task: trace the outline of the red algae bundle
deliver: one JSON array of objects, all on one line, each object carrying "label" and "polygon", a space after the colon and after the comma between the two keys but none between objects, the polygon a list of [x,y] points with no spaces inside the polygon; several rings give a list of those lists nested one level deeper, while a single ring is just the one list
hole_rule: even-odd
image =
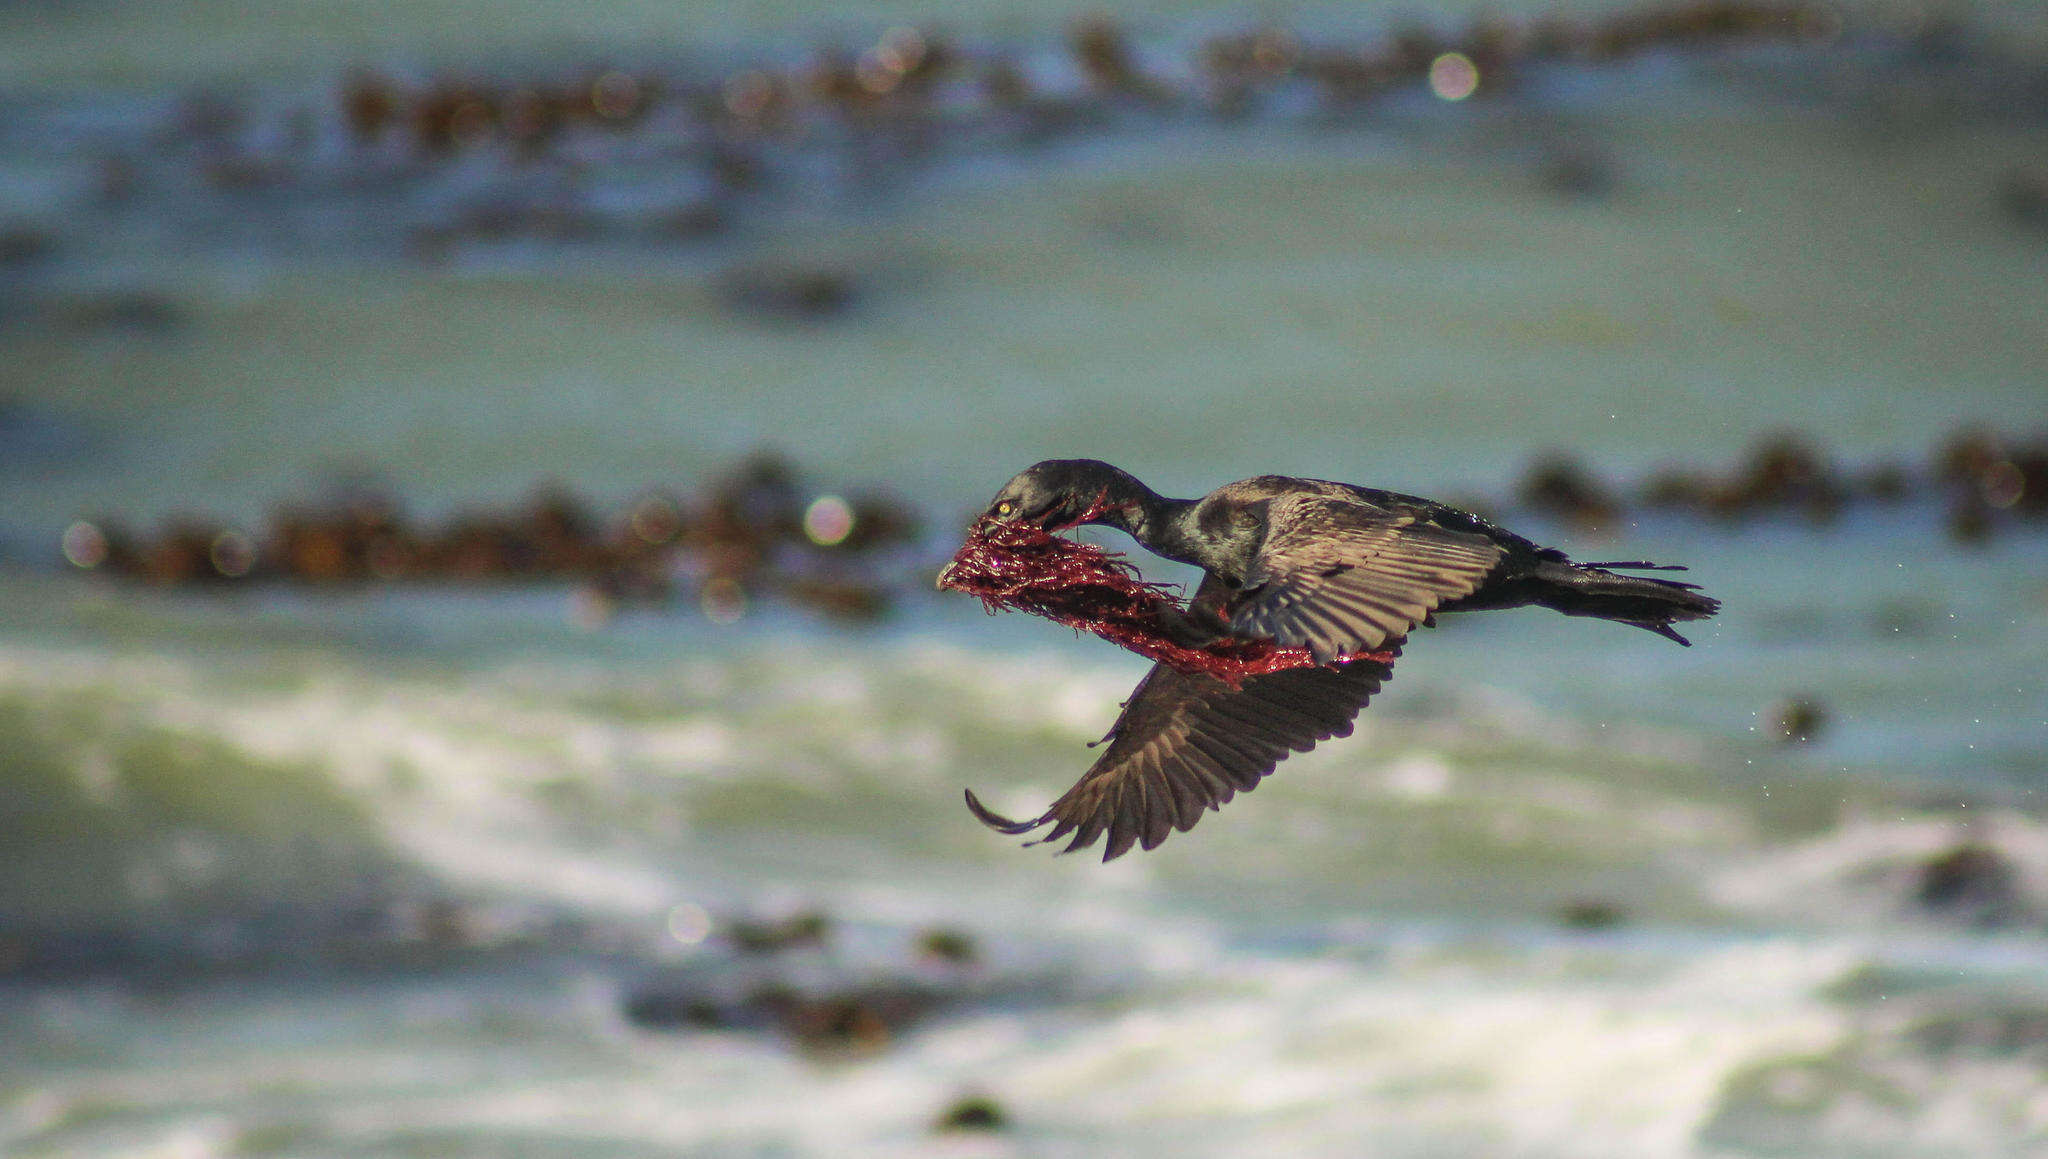
[{"label": "red algae bundle", "polygon": [[[1132,651],[1189,673],[1211,676],[1236,688],[1244,679],[1315,664],[1305,648],[1277,646],[1269,641],[1223,638],[1196,646],[1175,641],[1170,627],[1186,610],[1171,586],[1142,580],[1136,569],[1117,554],[1025,523],[990,520],[977,523],[940,577],[940,586],[977,596],[991,613],[1004,609],[1021,610],[1099,636]],[[1350,657],[1391,662],[1392,652]],[[1101,513],[1091,510],[1076,525]]]}]

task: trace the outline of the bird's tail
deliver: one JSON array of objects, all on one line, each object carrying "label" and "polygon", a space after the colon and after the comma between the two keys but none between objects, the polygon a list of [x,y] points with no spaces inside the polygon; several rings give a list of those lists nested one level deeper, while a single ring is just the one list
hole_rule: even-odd
[{"label": "bird's tail", "polygon": [[1617,574],[1615,569],[1672,571],[1685,569],[1677,565],[1659,565],[1635,560],[1583,564],[1545,563],[1536,574],[1544,583],[1539,603],[1568,615],[1599,618],[1641,627],[1688,647],[1691,642],[1671,627],[1673,623],[1705,619],[1717,613],[1720,602],[1699,592],[1698,585],[1660,578]]}]

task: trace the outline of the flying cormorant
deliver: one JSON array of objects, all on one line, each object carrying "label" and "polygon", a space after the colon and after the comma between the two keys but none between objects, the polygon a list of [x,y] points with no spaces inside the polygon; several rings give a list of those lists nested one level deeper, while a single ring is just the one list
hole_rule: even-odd
[{"label": "flying cormorant", "polygon": [[[1231,680],[1162,661],[1139,683],[1107,737],[1105,751],[1077,783],[1037,818],[1015,822],[991,812],[968,790],[967,805],[985,825],[1017,835],[1052,825],[1043,842],[1073,835],[1064,851],[1080,850],[1106,835],[1105,861],[1137,845],[1148,850],[1256,784],[1287,755],[1350,733],[1353,719],[1390,676],[1392,662],[1414,627],[1433,625],[1435,613],[1533,606],[1639,626],[1686,646],[1671,624],[1711,617],[1720,605],[1688,584],[1609,570],[1682,570],[1643,562],[1581,564],[1468,513],[1427,499],[1343,483],[1267,475],[1224,485],[1198,501],[1164,498],[1124,471],[1094,459],[1040,461],[999,490],[977,522],[977,533],[1007,526],[1054,530],[1090,522],[1118,528],[1156,555],[1202,568],[1205,575],[1187,608],[1160,624],[1171,644],[1195,648],[1255,642],[1307,650],[1302,666]],[[957,561],[940,574],[939,587],[953,586]]]}]

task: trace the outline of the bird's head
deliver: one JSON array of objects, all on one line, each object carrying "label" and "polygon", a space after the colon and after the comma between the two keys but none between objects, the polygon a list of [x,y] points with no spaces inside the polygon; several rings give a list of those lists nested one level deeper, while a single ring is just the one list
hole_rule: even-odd
[{"label": "bird's head", "polygon": [[1130,494],[1129,486],[1137,483],[1130,476],[1109,464],[1089,459],[1042,460],[1015,476],[995,496],[977,520],[1027,524],[1050,530],[1083,522],[1101,522],[1099,508],[1106,501],[1113,503]]}]

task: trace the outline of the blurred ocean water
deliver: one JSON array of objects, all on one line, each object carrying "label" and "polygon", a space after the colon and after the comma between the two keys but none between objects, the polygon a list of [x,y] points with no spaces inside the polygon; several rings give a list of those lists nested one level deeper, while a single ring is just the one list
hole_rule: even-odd
[{"label": "blurred ocean water", "polygon": [[[1040,143],[982,139],[868,180],[799,147],[765,157],[786,188],[702,239],[419,238],[451,187],[504,179],[471,154],[392,196],[318,122],[300,175],[273,186],[198,181],[192,108],[248,52],[237,162],[285,157],[294,109],[326,110],[346,64],[557,58],[685,41],[712,61],[799,57],[843,22],[770,5],[722,16],[423,4],[388,22],[288,7],[257,38],[242,7],[210,3],[169,17],[125,6],[10,9],[0,180],[0,495],[0,1150],[25,1156],[1182,1154],[1668,1156],[2037,1154],[2048,1145],[2048,550],[2037,525],[1960,543],[1929,502],[1725,524],[1637,511],[1590,527],[1515,507],[1524,464],[1554,450],[1630,479],[1672,462],[1724,465],[1770,431],[1800,430],[1849,466],[1924,462],[1959,427],[2039,436],[2048,379],[2048,235],[2000,203],[2001,177],[2048,159],[2048,115],[2019,7],[1977,14],[1983,57],[1770,47],[1553,71],[1501,96],[1452,104],[1414,92],[1335,118],[1279,106],[1239,120],[1135,113]],[[1728,608],[1685,649],[1614,626],[1517,611],[1420,632],[1354,737],[1291,760],[1257,792],[1155,851],[1106,865],[1020,848],[972,823],[959,789],[1029,812],[1077,776],[1143,665],[1095,641],[921,591],[967,514],[1017,468],[1051,455],[1103,456],[1178,494],[1267,470],[1347,479],[1475,503],[1581,557],[1682,561]],[[819,479],[886,488],[929,516],[891,619],[846,627],[772,601],[725,625],[678,606],[592,619],[563,586],[164,589],[70,569],[57,547],[72,520],[216,517],[256,530],[273,505],[372,477],[424,518],[513,501],[550,478],[607,504],[704,479],[767,444]],[[665,160],[595,154],[569,201],[630,215],[688,181]],[[751,310],[730,279],[756,269],[827,270],[851,302],[815,318]],[[962,13],[966,32],[1056,58],[1066,7]],[[1168,61],[1242,12],[1158,5],[1143,14],[1145,60]],[[994,1130],[934,1130],[969,1095],[1000,1108]],[[1809,744],[1777,739],[1790,698],[1822,709]],[[1384,30],[1395,18],[1372,9],[1312,26]]]}]

